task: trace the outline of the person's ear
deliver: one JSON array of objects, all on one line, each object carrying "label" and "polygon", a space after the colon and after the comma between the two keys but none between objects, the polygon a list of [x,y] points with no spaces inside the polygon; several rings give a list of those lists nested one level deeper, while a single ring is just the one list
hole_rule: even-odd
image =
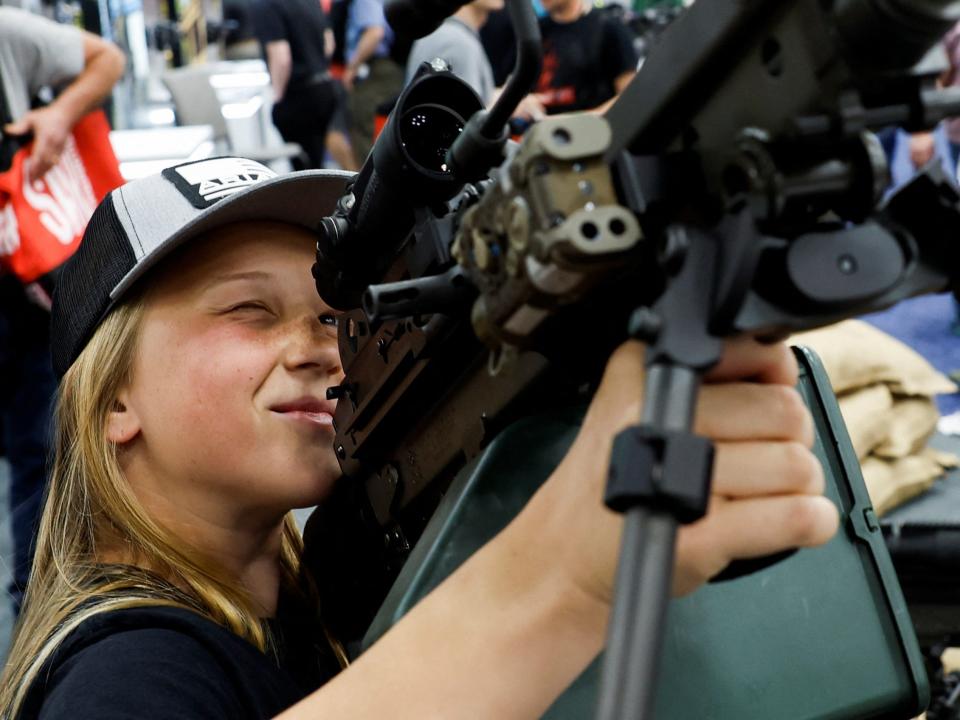
[{"label": "person's ear", "polygon": [[138,415],[130,403],[126,392],[121,392],[114,401],[113,407],[108,416],[106,431],[107,439],[114,444],[120,445],[130,442],[140,433],[141,427]]}]

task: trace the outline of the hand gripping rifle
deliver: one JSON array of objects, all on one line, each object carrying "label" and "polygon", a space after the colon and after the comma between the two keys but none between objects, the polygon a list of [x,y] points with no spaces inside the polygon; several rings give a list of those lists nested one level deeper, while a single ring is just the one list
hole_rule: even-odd
[{"label": "hand gripping rifle", "polygon": [[[912,295],[960,288],[960,197],[954,181],[932,165],[886,201],[887,161],[870,131],[892,125],[918,131],[960,112],[960,93],[935,87],[946,60],[937,42],[960,17],[960,3],[937,0],[699,0],[664,33],[637,76],[604,118],[577,114],[544,120],[502,161],[504,117],[536,76],[535,25],[525,0],[510,2],[520,50],[512,85],[490,113],[452,87],[458,83],[442,66],[425,67],[401,97],[370,159],[318,236],[317,290],[330,304],[347,310],[339,341],[347,378],[337,390],[336,448],[346,479],[308,527],[308,544],[324,551],[307,557],[325,586],[334,585],[327,610],[347,635],[361,633],[453,474],[505,424],[558,394],[568,397],[593,379],[616,341],[631,335],[648,343],[644,417],[616,439],[606,502],[627,515],[598,718],[649,718],[678,525],[701,518],[708,502],[712,446],[689,432],[700,379],[719,359],[723,337],[744,333],[769,339],[879,309]],[[393,20],[412,8],[435,19],[455,8],[439,5],[393,6]],[[778,559],[733,566],[727,575],[741,574]]]}]

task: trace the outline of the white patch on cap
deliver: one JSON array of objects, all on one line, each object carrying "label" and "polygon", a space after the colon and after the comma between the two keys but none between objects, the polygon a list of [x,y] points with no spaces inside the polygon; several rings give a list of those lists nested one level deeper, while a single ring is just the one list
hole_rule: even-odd
[{"label": "white patch on cap", "polygon": [[211,203],[252,186],[261,181],[277,177],[277,174],[260,163],[242,158],[219,158],[194,163],[174,168],[176,172],[197,192],[204,202]]}]

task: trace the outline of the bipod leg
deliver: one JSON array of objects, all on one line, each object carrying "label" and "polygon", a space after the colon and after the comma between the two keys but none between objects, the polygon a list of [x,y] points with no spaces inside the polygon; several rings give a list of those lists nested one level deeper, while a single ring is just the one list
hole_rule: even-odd
[{"label": "bipod leg", "polygon": [[631,335],[638,326],[658,328],[649,348],[643,412],[640,425],[629,427],[616,437],[612,451],[606,501],[610,507],[626,515],[609,634],[600,687],[597,720],[647,720],[653,717],[660,655],[673,574],[676,535],[679,524],[693,522],[705,514],[709,497],[714,446],[709,440],[692,435],[691,429],[702,373],[718,361],[723,344],[708,333],[715,254],[711,238],[698,235],[691,242],[684,265],[653,311],[656,321],[635,323]]}]

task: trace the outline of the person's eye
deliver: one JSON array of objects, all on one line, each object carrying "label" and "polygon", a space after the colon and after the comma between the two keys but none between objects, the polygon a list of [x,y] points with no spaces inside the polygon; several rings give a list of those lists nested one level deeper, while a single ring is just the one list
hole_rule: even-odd
[{"label": "person's eye", "polygon": [[263,302],[250,300],[234,304],[225,311],[228,313],[258,313],[273,314],[271,308]]},{"label": "person's eye", "polygon": [[318,318],[320,320],[321,324],[334,327],[337,327],[338,323],[338,316],[332,313],[321,314]]}]

